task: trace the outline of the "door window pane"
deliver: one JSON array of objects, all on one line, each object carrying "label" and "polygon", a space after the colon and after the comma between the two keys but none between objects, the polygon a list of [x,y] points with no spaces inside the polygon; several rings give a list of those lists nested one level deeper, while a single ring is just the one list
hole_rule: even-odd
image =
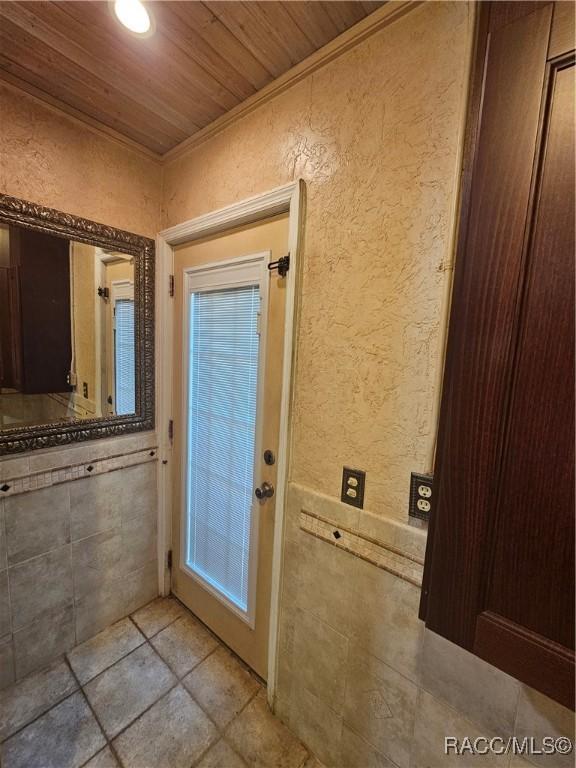
[{"label": "door window pane", "polygon": [[188,524],[187,563],[190,568],[243,612],[248,611],[248,594],[257,398],[258,356],[259,352],[258,317],[260,302],[258,285],[196,292],[190,296],[189,338],[187,497],[187,520]]}]

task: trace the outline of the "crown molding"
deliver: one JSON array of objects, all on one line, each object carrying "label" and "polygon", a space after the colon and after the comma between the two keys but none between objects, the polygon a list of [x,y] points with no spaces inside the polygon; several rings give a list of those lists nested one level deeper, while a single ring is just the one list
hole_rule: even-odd
[{"label": "crown molding", "polygon": [[165,163],[169,163],[180,158],[186,153],[217,134],[298,83],[311,74],[345,53],[379,31],[421,5],[425,0],[389,0],[384,5],[354,25],[256,93],[164,154],[162,158]]},{"label": "crown molding", "polygon": [[52,96],[37,87],[10,73],[0,70],[0,82],[11,88],[25,92],[31,97],[53,111],[69,118],[100,135],[163,165],[174,161],[281,94],[308,76],[421,5],[426,0],[389,0],[385,4],[342,33],[256,93],[179,144],[161,155],[147,148],[110,127]]}]

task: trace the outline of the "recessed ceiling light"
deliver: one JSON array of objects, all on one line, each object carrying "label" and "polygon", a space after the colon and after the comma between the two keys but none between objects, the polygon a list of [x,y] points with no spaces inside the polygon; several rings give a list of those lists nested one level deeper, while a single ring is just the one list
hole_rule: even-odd
[{"label": "recessed ceiling light", "polygon": [[150,31],[151,27],[151,20],[148,11],[140,0],[115,0],[114,5],[114,9],[116,16],[121,23],[132,32],[143,35]]}]

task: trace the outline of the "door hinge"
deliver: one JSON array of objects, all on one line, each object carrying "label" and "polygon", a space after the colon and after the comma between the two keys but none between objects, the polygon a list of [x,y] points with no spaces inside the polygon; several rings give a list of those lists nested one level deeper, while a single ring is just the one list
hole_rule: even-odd
[{"label": "door hinge", "polygon": [[171,442],[173,441],[174,433],[174,423],[172,419],[170,419],[168,423],[168,437]]},{"label": "door hinge", "polygon": [[268,264],[268,271],[277,270],[280,277],[285,277],[289,269],[290,265],[290,254],[285,255],[278,260]]},{"label": "door hinge", "polygon": [[170,273],[169,278],[169,295],[170,297],[174,297],[175,287],[174,275]]},{"label": "door hinge", "polygon": [[168,570],[172,570],[172,564],[173,560],[172,555],[172,550],[167,551],[166,560],[166,565]]}]

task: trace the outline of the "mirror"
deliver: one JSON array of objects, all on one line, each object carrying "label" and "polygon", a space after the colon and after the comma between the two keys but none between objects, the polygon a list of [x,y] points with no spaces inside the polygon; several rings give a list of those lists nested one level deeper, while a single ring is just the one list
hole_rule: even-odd
[{"label": "mirror", "polygon": [[153,293],[154,241],[4,196],[0,196],[0,454],[153,427]]}]

